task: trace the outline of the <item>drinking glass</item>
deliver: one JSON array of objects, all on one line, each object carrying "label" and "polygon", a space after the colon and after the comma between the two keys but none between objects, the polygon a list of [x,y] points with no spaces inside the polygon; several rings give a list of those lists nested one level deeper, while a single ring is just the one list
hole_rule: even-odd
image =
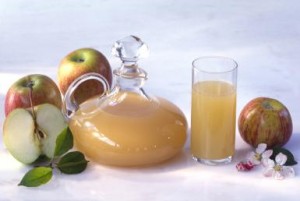
[{"label": "drinking glass", "polygon": [[194,159],[205,164],[212,165],[225,164],[231,162],[233,156],[235,151],[235,136],[236,114],[236,99],[237,77],[237,70],[238,64],[233,59],[224,57],[201,57],[194,60],[192,64],[192,96],[191,119],[191,151]]}]

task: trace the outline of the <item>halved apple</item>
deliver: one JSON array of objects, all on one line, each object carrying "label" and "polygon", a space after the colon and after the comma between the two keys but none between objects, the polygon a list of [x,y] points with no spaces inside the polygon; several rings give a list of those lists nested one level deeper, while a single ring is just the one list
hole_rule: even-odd
[{"label": "halved apple", "polygon": [[34,107],[33,111],[19,108],[14,110],[9,114],[5,120],[3,130],[4,139],[4,143],[10,153],[19,161],[23,163],[28,164],[32,163],[42,155],[46,155],[49,159],[53,157],[56,143],[56,138],[67,125],[61,112],[57,107],[51,104],[46,103]]}]

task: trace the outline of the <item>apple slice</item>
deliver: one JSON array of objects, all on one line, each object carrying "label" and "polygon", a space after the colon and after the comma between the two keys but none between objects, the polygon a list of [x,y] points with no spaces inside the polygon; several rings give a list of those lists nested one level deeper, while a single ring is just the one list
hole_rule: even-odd
[{"label": "apple slice", "polygon": [[4,143],[10,153],[19,161],[23,163],[28,164],[33,163],[41,155],[45,155],[50,158],[52,158],[54,154],[56,142],[56,138],[67,125],[61,112],[56,106],[47,103],[40,105],[34,107],[34,115],[28,110],[19,108],[14,110],[9,114],[5,120],[3,130],[4,139]]},{"label": "apple slice", "polygon": [[56,142],[56,138],[67,125],[61,112],[58,108],[53,105],[49,104],[41,104],[43,105],[36,106],[35,109],[36,117],[36,121],[40,131],[42,131],[45,135],[45,137],[40,139],[41,145],[42,153],[46,155],[48,158],[52,158],[54,155],[55,148]]},{"label": "apple slice", "polygon": [[9,114],[4,123],[3,133],[4,135],[4,143],[9,151],[12,155],[14,157],[19,161],[23,163],[28,164],[34,162],[41,154],[41,150],[39,146],[39,141],[37,137],[34,133],[35,127],[33,118],[29,111],[25,109],[15,109]]}]

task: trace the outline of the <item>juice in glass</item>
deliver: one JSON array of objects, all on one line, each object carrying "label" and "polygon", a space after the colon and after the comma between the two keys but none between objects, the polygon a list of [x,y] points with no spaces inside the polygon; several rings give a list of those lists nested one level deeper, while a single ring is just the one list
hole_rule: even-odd
[{"label": "juice in glass", "polygon": [[236,91],[234,86],[229,83],[221,81],[202,81],[194,84],[192,88],[192,134],[191,145],[193,156],[197,158],[213,160],[223,159],[234,154],[235,135],[236,103]]}]

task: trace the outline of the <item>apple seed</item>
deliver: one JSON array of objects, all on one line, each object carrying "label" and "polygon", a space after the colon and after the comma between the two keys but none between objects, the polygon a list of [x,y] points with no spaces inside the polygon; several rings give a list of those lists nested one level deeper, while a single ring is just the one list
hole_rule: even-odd
[{"label": "apple seed", "polygon": [[35,133],[36,133],[39,140],[43,139],[47,137],[47,135],[38,128],[37,127]]}]

